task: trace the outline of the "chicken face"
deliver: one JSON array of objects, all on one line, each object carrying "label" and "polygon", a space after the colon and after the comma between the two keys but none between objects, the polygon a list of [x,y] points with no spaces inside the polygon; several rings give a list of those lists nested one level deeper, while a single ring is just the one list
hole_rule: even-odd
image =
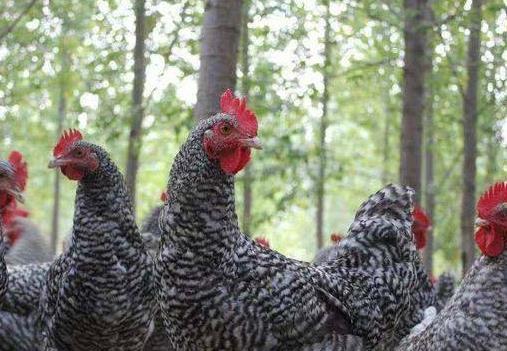
[{"label": "chicken face", "polygon": [[476,221],[478,228],[475,235],[475,239],[478,246],[482,253],[487,256],[495,257],[501,254],[507,246],[507,182],[499,182],[492,186],[482,195],[477,204],[478,217]]},{"label": "chicken face", "polygon": [[234,175],[245,167],[251,159],[251,148],[261,149],[261,144],[257,134],[257,120],[255,114],[246,107],[246,100],[235,98],[229,89],[221,97],[220,105],[224,118],[219,120],[204,133],[203,146],[208,157],[213,160],[218,160],[222,171],[227,174]]},{"label": "chicken face", "polygon": [[0,161],[0,207],[3,208],[7,206],[16,200],[23,202],[22,189],[19,183],[16,178],[16,171],[13,167],[10,162],[6,161]]},{"label": "chicken face", "polygon": [[99,160],[94,150],[89,145],[79,142],[82,140],[82,136],[80,132],[76,130],[71,130],[63,133],[63,134],[53,151],[55,158],[49,163],[48,168],[54,168],[59,167],[65,176],[70,179],[80,181],[86,174],[96,171],[99,165]]}]

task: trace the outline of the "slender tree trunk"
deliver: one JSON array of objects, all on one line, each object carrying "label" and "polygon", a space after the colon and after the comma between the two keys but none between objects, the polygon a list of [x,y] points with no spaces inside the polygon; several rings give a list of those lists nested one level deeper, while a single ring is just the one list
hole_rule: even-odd
[{"label": "slender tree trunk", "polygon": [[201,39],[200,67],[198,85],[197,102],[194,111],[194,115],[197,120],[208,118],[219,111],[219,98],[224,91],[229,88],[234,90],[236,85],[236,71],[242,12],[242,0],[206,0]]},{"label": "slender tree trunk", "polygon": [[136,182],[139,165],[139,158],[142,140],[142,124],[144,117],[143,95],[144,89],[146,71],[145,48],[146,31],[145,26],[145,0],[135,0],[136,30],[135,28],[136,39],[134,51],[134,76],[132,96],[132,113],[129,137],[126,172],[126,184],[131,193],[132,201],[134,208],[136,203]]},{"label": "slender tree trunk", "polygon": [[325,202],[325,183],[327,156],[326,143],[326,133],[328,125],[329,82],[329,71],[330,63],[331,41],[330,35],[331,30],[330,17],[330,7],[329,0],[324,1],[326,7],[324,39],[324,63],[322,72],[323,74],[323,92],[321,100],[322,108],[322,113],[320,121],[319,150],[319,165],[317,181],[317,193],[316,220],[317,225],[316,230],[317,248],[319,249],[323,247],[324,243],[323,237]]},{"label": "slender tree trunk", "polygon": [[[64,19],[60,49],[60,53],[61,67],[58,79],[59,79],[59,91],[57,117],[57,140],[62,133],[62,132],[67,110],[67,76],[70,64],[70,58],[66,46],[66,42],[65,38],[67,25],[66,24],[66,20]],[[53,256],[57,250],[57,244],[59,236],[60,199],[60,179],[61,175],[59,170],[55,170],[53,189],[53,201],[52,222],[52,226],[50,242],[50,249]]]},{"label": "slender tree trunk", "polygon": [[476,134],[478,114],[477,110],[478,88],[478,78],[480,59],[480,51],[481,41],[480,34],[482,15],[482,0],[473,0],[472,3],[470,33],[468,45],[467,64],[467,68],[468,80],[463,101],[463,121],[464,143],[463,184],[463,191],[461,211],[461,239],[463,274],[471,267],[474,260],[474,256],[475,244],[473,239],[474,231],[475,209],[476,175],[477,142]]},{"label": "slender tree trunk", "polygon": [[[243,13],[241,35],[241,60],[242,80],[241,78],[242,95],[248,97],[250,89],[249,64],[249,31],[248,27],[250,18],[249,17],[250,0],[244,0],[243,9]],[[253,198],[252,188],[253,178],[251,166],[249,164],[244,171],[243,184],[243,231],[246,235],[251,235],[251,217]]]},{"label": "slender tree trunk", "polygon": [[382,177],[382,184],[385,185],[389,183],[390,173],[389,175],[390,169],[389,165],[390,157],[390,134],[391,118],[390,97],[387,88],[384,92],[384,109],[385,113],[384,120],[383,143],[383,147],[382,151],[383,157],[382,174],[381,179]]},{"label": "slender tree trunk", "polygon": [[[486,152],[486,170],[485,181],[486,185],[494,184],[495,179],[496,174],[497,176],[498,167],[497,154],[498,156],[499,147],[501,143],[498,139],[497,135],[497,131],[494,125],[493,125],[488,128],[488,134],[492,136],[487,139]],[[496,106],[494,97],[491,105]]]},{"label": "slender tree trunk", "polygon": [[427,233],[427,241],[423,257],[423,261],[427,272],[431,274],[433,265],[434,238],[433,233],[435,226],[435,219],[434,215],[435,209],[435,195],[434,172],[434,135],[433,118],[434,114],[433,103],[433,88],[431,83],[433,76],[431,73],[430,78],[430,84],[428,84],[428,93],[426,109],[425,113],[426,117],[425,133],[426,137],[425,158],[425,204],[424,206],[428,215],[432,221],[432,228]]},{"label": "slender tree trunk", "polygon": [[423,115],[424,110],[426,61],[425,53],[427,25],[425,19],[428,4],[428,0],[404,0],[405,23],[404,30],[405,49],[403,79],[403,105],[401,133],[400,172],[400,182],[413,187],[416,192],[416,201],[420,202],[421,182]]},{"label": "slender tree trunk", "polygon": [[[435,195],[434,172],[434,129],[433,125],[434,111],[434,85],[433,58],[434,46],[433,41],[434,37],[433,33],[429,33],[427,40],[427,47],[426,52],[428,75],[426,81],[426,86],[425,123],[424,131],[423,135],[425,136],[424,171],[425,178],[424,185],[424,206],[426,211],[432,222],[432,226],[427,232],[427,239],[426,246],[423,253],[423,263],[428,273],[431,274],[433,269],[434,237],[435,219],[434,215],[435,211]],[[430,1],[427,7],[427,24],[433,24],[433,12]]]}]

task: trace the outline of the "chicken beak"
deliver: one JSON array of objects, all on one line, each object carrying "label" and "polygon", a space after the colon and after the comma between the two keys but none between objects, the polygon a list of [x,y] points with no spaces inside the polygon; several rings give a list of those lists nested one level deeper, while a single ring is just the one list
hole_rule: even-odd
[{"label": "chicken beak", "polygon": [[24,203],[24,196],[21,190],[17,187],[13,188],[15,189],[8,189],[7,192],[8,193],[14,197],[18,202],[23,203]]},{"label": "chicken beak", "polygon": [[241,139],[240,141],[242,145],[242,146],[256,149],[260,150],[263,148],[260,140],[258,137],[255,137],[251,138]]},{"label": "chicken beak", "polygon": [[56,159],[52,159],[48,164],[48,168],[57,168],[65,165],[66,164],[66,160],[61,158],[54,158]]},{"label": "chicken beak", "polygon": [[486,226],[490,223],[488,221],[481,218],[477,218],[475,221],[475,225],[478,227]]}]

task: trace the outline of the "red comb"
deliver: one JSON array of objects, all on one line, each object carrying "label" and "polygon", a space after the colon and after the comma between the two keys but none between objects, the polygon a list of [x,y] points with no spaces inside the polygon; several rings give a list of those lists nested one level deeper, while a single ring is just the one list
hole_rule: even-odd
[{"label": "red comb", "polygon": [[498,212],[502,209],[501,206],[507,206],[507,182],[498,182],[492,186],[482,195],[477,204],[477,208],[478,216],[483,219],[488,220],[502,226],[507,227],[507,207],[505,212],[504,211]]},{"label": "red comb", "polygon": [[83,139],[83,137],[79,130],[74,129],[70,129],[65,131],[64,131],[58,142],[54,148],[53,151],[53,156],[57,157],[62,156],[69,147],[77,141]]},{"label": "red comb", "polygon": [[230,89],[227,89],[222,95],[220,99],[220,105],[222,112],[231,115],[235,116],[239,124],[240,128],[246,132],[250,136],[256,136],[258,127],[257,119],[255,115],[252,111],[247,108],[246,103],[246,98],[241,98],[243,99],[236,98]]},{"label": "red comb", "polygon": [[264,237],[258,237],[254,239],[259,245],[266,248],[270,248],[270,245],[268,239]]},{"label": "red comb", "polygon": [[336,233],[332,233],[330,237],[330,238],[333,243],[337,243],[341,241],[342,240],[342,236],[340,234]]},{"label": "red comb", "polygon": [[23,155],[18,151],[12,151],[8,158],[9,162],[14,169],[16,182],[17,182],[21,190],[25,190],[26,185],[28,176],[27,163],[23,159]]},{"label": "red comb", "polygon": [[163,203],[167,202],[167,201],[169,197],[167,191],[163,191],[161,194],[160,198],[162,202],[165,202]]}]

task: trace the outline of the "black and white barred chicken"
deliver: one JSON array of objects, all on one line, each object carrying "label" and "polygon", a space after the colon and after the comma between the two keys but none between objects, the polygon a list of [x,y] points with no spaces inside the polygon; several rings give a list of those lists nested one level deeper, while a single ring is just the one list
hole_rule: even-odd
[{"label": "black and white barred chicken", "polygon": [[413,191],[406,187],[391,185],[380,191],[363,204],[342,245],[343,250],[336,260],[326,265],[314,265],[290,259],[259,245],[240,232],[234,202],[234,175],[249,163],[252,148],[259,148],[256,116],[246,108],[245,100],[236,99],[228,90],[221,99],[222,112],[198,123],[177,155],[170,173],[168,188],[169,199],[161,215],[162,243],[156,262],[159,279],[159,301],[167,332],[176,350],[337,350],[345,348],[343,334],[355,334],[364,337],[366,350],[398,342],[422,317],[424,308],[433,303],[433,290],[420,262],[411,233]]},{"label": "black and white barred chicken", "polygon": [[319,250],[318,251],[315,256],[313,260],[313,263],[318,264],[320,264],[333,259],[336,257],[335,254],[337,250],[336,249],[335,245],[337,245],[343,238],[340,234],[336,233],[332,233],[330,236],[330,240],[332,244],[331,246],[325,247]]},{"label": "black and white barred chicken", "polygon": [[0,311],[0,351],[42,351],[42,347],[40,345],[36,335],[35,320],[34,315],[25,316],[3,311]]},{"label": "black and white barred chicken", "polygon": [[435,284],[435,293],[436,303],[435,307],[438,312],[443,309],[448,301],[453,295],[455,291],[455,287],[456,283],[454,276],[448,272],[443,272],[438,278]]},{"label": "black and white barred chicken", "polygon": [[[2,219],[4,226],[6,242],[8,248],[5,259],[8,265],[47,262],[52,260],[52,256],[48,245],[44,237],[36,225],[27,218],[30,213],[26,210],[18,207],[16,201],[12,201],[2,212]],[[28,179],[28,170],[27,163],[19,151],[13,151],[9,154],[8,161],[17,172],[17,180],[21,191],[25,190]]]},{"label": "black and white barred chicken", "polygon": [[46,350],[141,350],[151,332],[155,307],[153,264],[145,249],[134,218],[133,210],[123,177],[105,150],[98,146],[83,140],[80,132],[72,130],[63,134],[53,151],[54,158],[48,166],[59,168],[67,178],[78,181],[76,196],[72,240],[67,250],[51,264],[42,292],[39,307],[39,322]]},{"label": "black and white barred chicken", "polygon": [[5,260],[5,256],[7,249],[7,241],[4,235],[4,221],[7,217],[5,214],[9,209],[15,207],[17,202],[23,200],[22,191],[24,189],[26,176],[26,165],[13,163],[11,160],[2,160],[0,163],[0,242],[0,304],[3,300],[8,286],[7,269]]},{"label": "black and white barred chicken", "polygon": [[419,330],[404,339],[397,349],[411,351],[436,350],[472,350],[476,351],[485,350],[507,350],[507,195],[507,182],[500,182],[489,188],[478,201],[477,208],[478,218],[476,222],[478,228],[475,235],[476,242],[483,255],[476,261],[467,273],[452,297],[441,312],[424,328]]}]

